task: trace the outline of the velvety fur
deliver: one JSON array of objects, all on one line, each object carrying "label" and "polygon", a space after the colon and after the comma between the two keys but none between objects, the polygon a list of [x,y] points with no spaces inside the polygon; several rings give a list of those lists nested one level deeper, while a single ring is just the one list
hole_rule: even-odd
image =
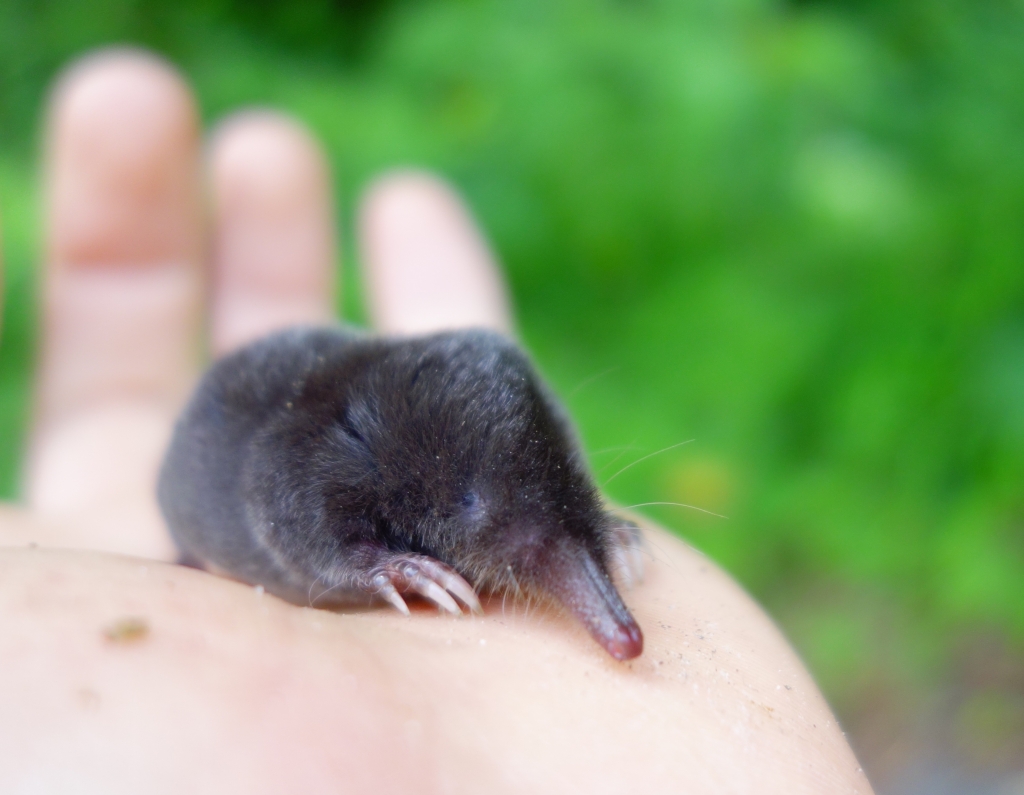
[{"label": "velvety fur", "polygon": [[[368,604],[376,595],[373,574],[404,555],[423,555],[449,565],[481,592],[508,589],[552,597],[573,611],[617,658],[639,654],[640,634],[608,576],[616,521],[604,512],[565,416],[539,380],[525,355],[506,338],[488,331],[460,331],[409,339],[378,339],[339,328],[289,330],[267,337],[217,362],[205,376],[178,424],[158,482],[160,504],[184,557],[206,562],[299,604]],[[611,633],[626,652],[611,650],[600,633]]]}]

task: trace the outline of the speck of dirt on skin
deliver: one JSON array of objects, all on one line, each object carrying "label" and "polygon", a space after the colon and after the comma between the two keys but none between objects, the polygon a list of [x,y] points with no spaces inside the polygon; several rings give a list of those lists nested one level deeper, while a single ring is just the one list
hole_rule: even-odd
[{"label": "speck of dirt on skin", "polygon": [[77,695],[80,704],[86,711],[95,711],[100,705],[101,699],[98,693],[90,687],[83,687],[78,690]]},{"label": "speck of dirt on skin", "polygon": [[103,635],[108,642],[119,645],[133,644],[144,640],[149,634],[149,626],[147,621],[140,617],[124,617],[112,623],[103,630]]}]

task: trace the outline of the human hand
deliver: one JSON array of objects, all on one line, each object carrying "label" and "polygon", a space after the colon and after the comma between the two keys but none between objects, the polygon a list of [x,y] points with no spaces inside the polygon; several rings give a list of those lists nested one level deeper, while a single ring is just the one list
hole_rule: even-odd
[{"label": "human hand", "polygon": [[[152,498],[154,475],[175,415],[196,376],[204,315],[215,355],[284,324],[331,320],[333,237],[327,166],[315,143],[294,123],[268,113],[239,116],[218,128],[206,156],[213,217],[203,220],[199,131],[190,91],[166,65],[138,53],[94,56],[72,69],[54,95],[48,135],[48,227],[43,350],[27,487],[28,507],[0,509],[0,661],[0,791],[207,792],[693,792],[870,792],[870,787],[810,677],[771,623],[741,589],[707,560],[658,528],[644,526],[651,557],[645,582],[624,595],[645,634],[645,654],[627,664],[615,663],[570,619],[489,605],[483,617],[402,616],[387,610],[342,614],[296,607],[228,579],[170,564],[174,553]],[[503,286],[488,249],[454,194],[432,177],[406,174],[380,180],[362,202],[360,228],[371,314],[382,332],[412,332],[471,325],[511,328]]]}]

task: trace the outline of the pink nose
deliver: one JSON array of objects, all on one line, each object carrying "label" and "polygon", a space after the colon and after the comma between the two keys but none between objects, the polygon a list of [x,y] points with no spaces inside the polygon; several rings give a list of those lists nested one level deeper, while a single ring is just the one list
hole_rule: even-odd
[{"label": "pink nose", "polygon": [[616,626],[612,632],[602,636],[595,635],[595,639],[602,645],[611,656],[620,661],[632,659],[640,655],[643,650],[643,638],[641,630],[635,622]]}]

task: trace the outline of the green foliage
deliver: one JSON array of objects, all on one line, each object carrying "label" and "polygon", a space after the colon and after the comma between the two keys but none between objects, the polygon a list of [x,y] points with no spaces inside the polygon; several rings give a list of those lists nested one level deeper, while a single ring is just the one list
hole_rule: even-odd
[{"label": "green foliage", "polygon": [[[363,3],[115,0],[9,1],[0,8],[0,186],[9,275],[0,376],[0,476],[11,495],[17,442],[26,415],[35,219],[26,209],[32,148],[47,84],[68,59],[98,44],[129,41],[162,51],[194,81],[204,116],[211,121],[247,102],[280,107],[299,115],[324,139],[337,174],[345,227],[361,185],[382,168],[412,163],[442,170],[463,189],[509,270],[524,338],[569,404],[610,494],[624,504],[679,501],[729,515],[727,520],[675,507],[644,508],[713,556],[772,607],[840,704],[866,676],[851,677],[851,658],[881,675],[893,668],[927,672],[962,627],[982,625],[1024,638],[1024,93],[1024,9],[995,0],[782,3],[765,0],[559,0]],[[356,279],[346,275],[345,313],[359,319]],[[611,476],[640,456],[689,438],[693,441]]]}]

